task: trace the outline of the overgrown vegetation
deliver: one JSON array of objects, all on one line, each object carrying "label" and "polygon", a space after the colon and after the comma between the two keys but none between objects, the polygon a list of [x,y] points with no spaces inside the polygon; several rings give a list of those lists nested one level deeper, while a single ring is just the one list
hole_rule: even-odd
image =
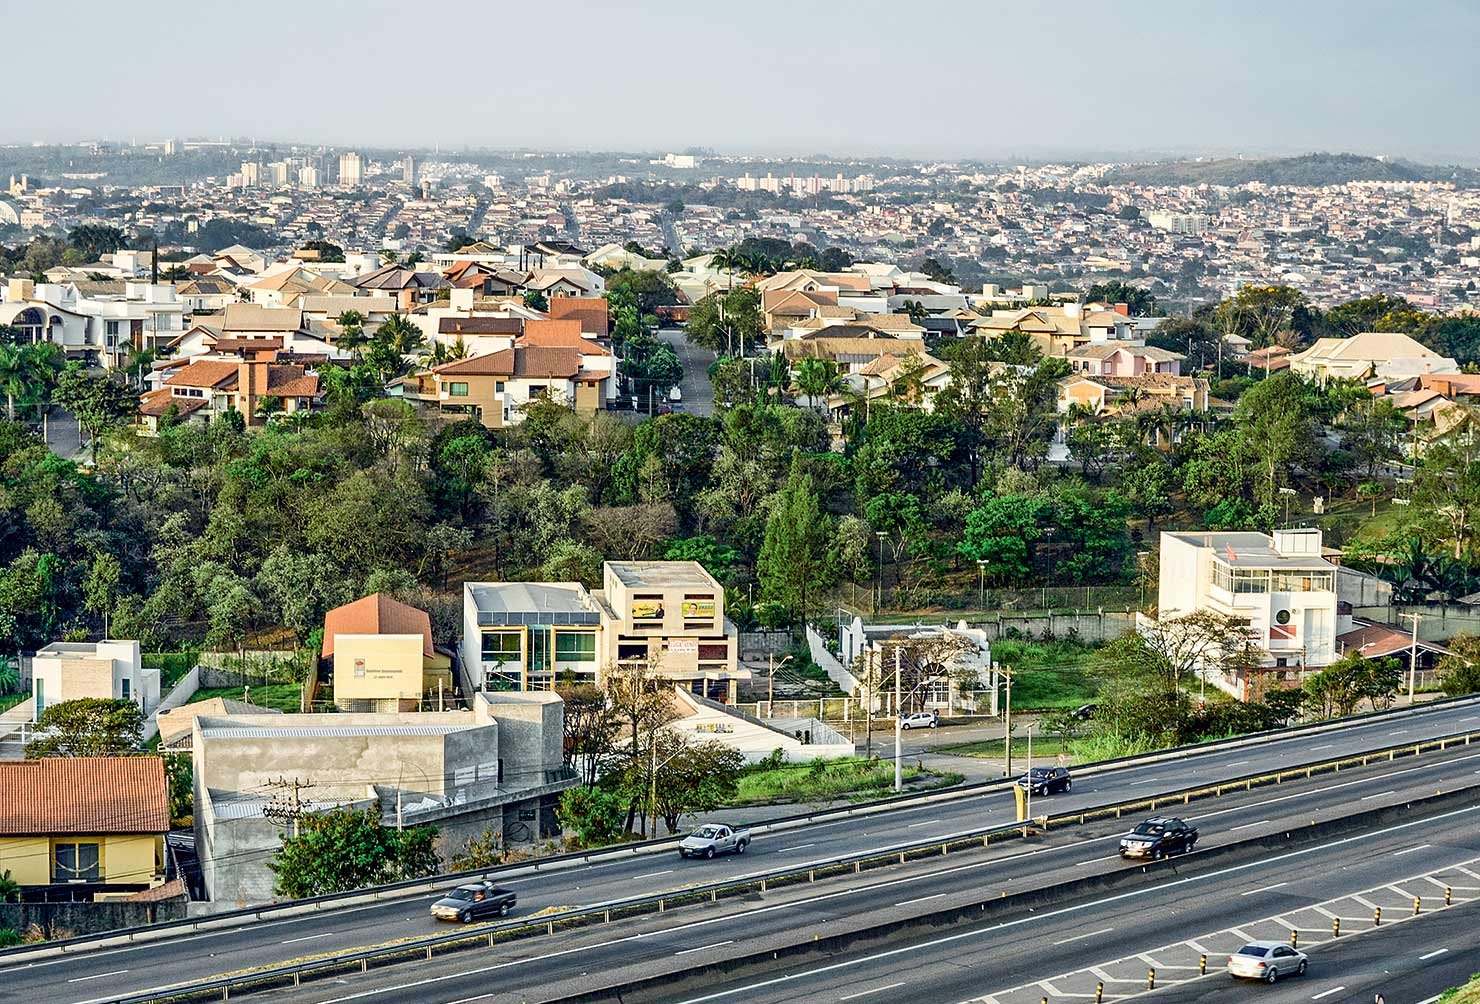
[{"label": "overgrown vegetation", "polygon": [[[739,777],[736,794],[730,805],[738,806],[787,802],[826,802],[844,799],[867,800],[887,796],[894,783],[893,761],[855,757],[813,761],[805,764],[787,764],[774,759],[746,769]],[[963,780],[961,774],[935,771],[907,761],[903,772],[906,783],[911,790],[949,786]]]}]

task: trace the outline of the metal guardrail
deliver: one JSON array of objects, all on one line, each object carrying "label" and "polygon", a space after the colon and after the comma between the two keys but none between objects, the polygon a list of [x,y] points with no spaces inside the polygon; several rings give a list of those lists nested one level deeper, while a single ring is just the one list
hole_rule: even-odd
[{"label": "metal guardrail", "polygon": [[300,984],[305,976],[326,975],[345,970],[367,972],[372,964],[432,958],[438,952],[467,947],[492,947],[498,943],[644,914],[664,912],[670,906],[706,901],[780,886],[814,882],[822,878],[902,864],[910,860],[987,847],[994,840],[1026,837],[1033,828],[1052,829],[1167,806],[1252,788],[1378,762],[1480,743],[1480,731],[1474,731],[1243,776],[1216,784],[1196,786],[1128,802],[1118,802],[1057,816],[1045,816],[850,854],[823,862],[812,862],[666,892],[613,900],[587,907],[334,954],[181,985],[107,999],[110,1004],[143,1004],[147,1002],[185,1000],[218,993],[224,1001],[234,992]]},{"label": "metal guardrail", "polygon": [[[373,902],[386,901],[438,889],[462,880],[488,876],[519,877],[614,860],[626,856],[659,853],[675,847],[682,834],[551,856],[479,870],[446,873],[426,879],[412,879],[374,887],[161,922],[144,927],[85,935],[39,945],[0,950],[0,970],[13,958],[22,961],[42,951],[65,953],[68,949],[91,950],[165,939],[179,932],[204,930]],[[1135,763],[1151,763],[1187,755],[1198,755],[1339,729],[1386,717],[1400,720],[1475,701],[1473,696],[1442,699],[1406,709],[1369,712],[1159,750],[1149,754],[1133,754],[1082,765],[1075,769],[1080,774],[1092,774]],[[783,830],[821,820],[900,810],[918,804],[952,800],[996,790],[1010,790],[1013,779],[999,779],[936,789],[766,820],[749,828],[761,833]]]}]

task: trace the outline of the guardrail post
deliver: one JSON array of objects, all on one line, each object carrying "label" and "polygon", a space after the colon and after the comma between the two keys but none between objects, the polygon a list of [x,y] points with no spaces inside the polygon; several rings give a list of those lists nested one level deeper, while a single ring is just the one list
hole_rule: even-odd
[{"label": "guardrail post", "polygon": [[428,945],[425,951],[425,956],[428,962],[432,960],[433,954],[432,946]]},{"label": "guardrail post", "polygon": [[301,985],[301,974],[297,972],[293,973],[293,984],[296,988]]},{"label": "guardrail post", "polygon": [[496,941],[495,937],[493,933],[489,933],[487,937],[488,947],[491,948],[495,946]]},{"label": "guardrail post", "polygon": [[[547,922],[547,935],[553,935],[554,924],[552,920],[551,922]],[[662,904],[660,899],[660,913],[661,911]]]},{"label": "guardrail post", "polygon": [[609,908],[604,911],[603,923],[610,923],[611,919],[611,912]]},{"label": "guardrail post", "polygon": [[1207,969],[1207,954],[1201,954],[1199,958],[1199,975],[1206,975]]},{"label": "guardrail post", "polygon": [[658,903],[658,912],[663,913],[665,910],[665,903],[663,898],[659,898]]},{"label": "guardrail post", "polygon": [[815,882],[815,869],[809,869],[808,876],[809,876],[808,881],[811,882]]},{"label": "guardrail post", "polygon": [[943,856],[947,855],[948,851],[948,844],[943,842],[941,846],[941,855]]},{"label": "guardrail post", "polygon": [[1421,911],[1421,897],[1415,896],[1413,902],[1413,915],[1418,916]]},{"label": "guardrail post", "polygon": [[368,959],[361,959],[360,961],[362,974],[368,972]]},{"label": "guardrail post", "polygon": [[1374,926],[1380,926],[1382,913],[1381,907],[1374,907],[1374,915],[1373,922]]},{"label": "guardrail post", "polygon": [[1333,937],[1340,937],[1340,917],[1333,917],[1332,924]]},{"label": "guardrail post", "polygon": [[1446,907],[1452,905],[1452,888],[1446,885],[1445,890],[1445,895],[1444,902]]},{"label": "guardrail post", "polygon": [[1149,990],[1155,990],[1156,972],[1155,968],[1149,968],[1148,971],[1147,986]]}]

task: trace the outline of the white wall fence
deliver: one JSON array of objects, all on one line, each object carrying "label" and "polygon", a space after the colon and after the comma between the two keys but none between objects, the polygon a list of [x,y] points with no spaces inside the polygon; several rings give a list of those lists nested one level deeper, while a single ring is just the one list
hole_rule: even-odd
[{"label": "white wall fence", "polygon": [[200,687],[201,667],[195,666],[166,694],[145,723],[143,739],[146,744],[159,732],[158,716],[188,702]]}]

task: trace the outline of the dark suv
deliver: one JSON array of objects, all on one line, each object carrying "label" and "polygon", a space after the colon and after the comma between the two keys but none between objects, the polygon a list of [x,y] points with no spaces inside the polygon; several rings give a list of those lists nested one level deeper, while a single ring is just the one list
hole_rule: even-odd
[{"label": "dark suv", "polygon": [[1191,851],[1198,838],[1198,829],[1176,817],[1153,816],[1135,827],[1133,831],[1121,839],[1119,847],[1121,858],[1143,857],[1159,860],[1170,854]]},{"label": "dark suv", "polygon": [[1056,792],[1067,792],[1072,790],[1072,780],[1067,769],[1060,766],[1052,767],[1034,767],[1027,773],[1017,779],[1018,786],[1030,790],[1033,795],[1047,795]]}]

